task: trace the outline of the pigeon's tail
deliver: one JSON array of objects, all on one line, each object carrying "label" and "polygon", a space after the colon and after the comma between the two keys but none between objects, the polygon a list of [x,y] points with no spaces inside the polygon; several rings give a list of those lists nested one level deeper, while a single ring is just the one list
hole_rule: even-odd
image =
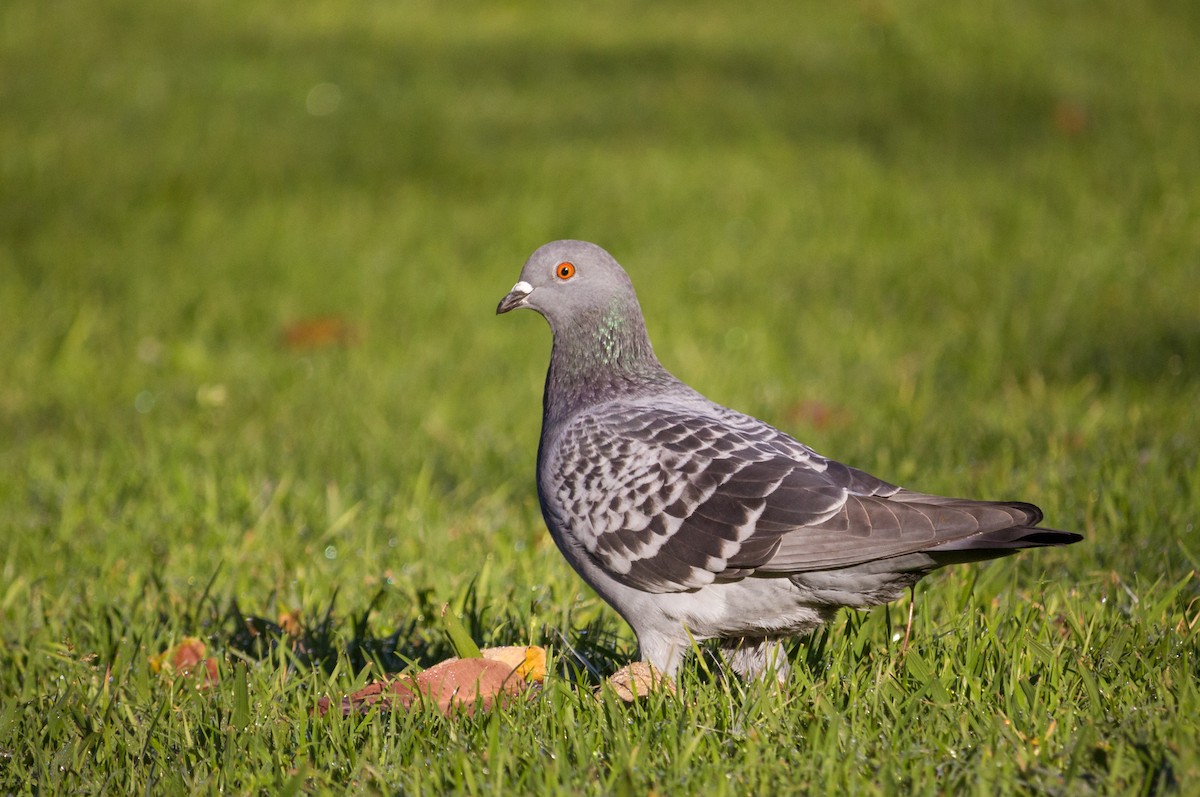
[{"label": "pigeon's tail", "polygon": [[1037,526],[1042,518],[1042,511],[1032,504],[1013,502],[991,504],[1010,511],[1017,516],[1024,515],[1019,525],[985,531],[929,548],[925,552],[933,557],[941,565],[983,560],[1006,556],[1027,548],[1061,546],[1076,543],[1084,538],[1080,534]]},{"label": "pigeon's tail", "polygon": [[[948,519],[958,522],[949,539],[895,555],[867,558],[849,566],[790,572],[788,577],[815,602],[861,608],[895,600],[902,591],[933,570],[945,566],[994,559],[1014,554],[1025,548],[1067,545],[1083,540],[1082,535],[1037,526],[1043,515],[1037,507],[1023,503],[991,502],[948,498],[902,491],[893,505],[919,504],[923,515]],[[963,517],[971,518],[985,528],[962,532]]]},{"label": "pigeon's tail", "polygon": [[964,514],[974,518],[978,526],[974,533],[946,535],[953,538],[923,549],[922,553],[932,557],[939,566],[991,559],[1010,555],[1027,548],[1069,545],[1084,539],[1080,534],[1041,527],[1043,513],[1039,507],[1025,502],[997,502],[945,497],[902,489],[890,497],[892,501],[900,504],[936,507],[958,515]]}]

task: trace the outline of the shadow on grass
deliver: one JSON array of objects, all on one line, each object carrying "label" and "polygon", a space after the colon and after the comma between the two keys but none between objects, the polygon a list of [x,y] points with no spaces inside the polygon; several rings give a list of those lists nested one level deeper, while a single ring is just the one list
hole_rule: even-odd
[{"label": "shadow on grass", "polygon": [[1132,328],[1129,322],[1116,322],[1109,328],[1096,330],[1090,335],[1080,335],[1074,354],[1069,363],[1064,363],[1059,370],[1067,379],[1098,378],[1104,386],[1117,381],[1130,381],[1142,384],[1162,382],[1194,382],[1200,379],[1200,321],[1189,319],[1160,319],[1156,325]]},{"label": "shadow on grass", "polygon": [[[298,613],[273,619],[243,609],[235,596],[224,601],[206,593],[195,610],[184,617],[185,629],[205,638],[213,648],[250,661],[285,661],[288,668],[318,669],[330,675],[340,666],[356,674],[368,669],[373,673],[393,675],[414,669],[424,669],[457,655],[439,619],[443,607],[428,590],[418,593],[403,623],[389,630],[378,626],[379,608],[390,592],[380,589],[366,607],[342,616],[336,610],[336,592],[323,610],[308,618]],[[553,660],[558,677],[585,687],[595,687],[638,657],[618,632],[615,619],[603,615],[580,627],[566,630],[544,625],[535,638],[523,638],[516,629],[529,626],[515,612],[497,611],[495,602],[484,605],[472,584],[463,598],[462,621],[472,639],[483,646],[538,645],[556,650]],[[815,675],[829,667],[830,627],[823,627],[792,653],[793,664]],[[715,643],[702,643],[696,655],[689,656],[684,666],[697,679],[711,683],[733,677],[727,673]]]},{"label": "shadow on grass", "polygon": [[[300,613],[280,615],[276,620],[244,609],[235,596],[224,601],[206,594],[183,623],[215,648],[252,661],[286,661],[289,668],[319,669],[330,675],[339,666],[357,673],[369,668],[374,673],[397,674],[414,668],[424,669],[457,655],[439,618],[443,607],[428,589],[417,593],[401,624],[393,628],[380,628],[379,609],[390,593],[385,589],[377,592],[367,606],[344,615],[336,612],[337,594],[333,595],[323,610],[308,617]],[[534,639],[522,637],[517,629],[529,626],[514,612],[483,604],[472,584],[463,599],[462,621],[472,639],[484,646],[515,645],[539,645],[555,648],[558,674],[570,681],[596,685],[634,658],[608,620],[600,618],[583,627],[566,632],[546,625]]]}]

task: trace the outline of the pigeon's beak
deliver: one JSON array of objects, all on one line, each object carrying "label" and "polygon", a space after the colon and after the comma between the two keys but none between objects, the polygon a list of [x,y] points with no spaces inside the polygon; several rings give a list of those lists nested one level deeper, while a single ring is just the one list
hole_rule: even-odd
[{"label": "pigeon's beak", "polygon": [[520,280],[513,288],[500,302],[496,309],[497,314],[502,314],[512,310],[527,306],[527,298],[534,288],[528,283]]}]

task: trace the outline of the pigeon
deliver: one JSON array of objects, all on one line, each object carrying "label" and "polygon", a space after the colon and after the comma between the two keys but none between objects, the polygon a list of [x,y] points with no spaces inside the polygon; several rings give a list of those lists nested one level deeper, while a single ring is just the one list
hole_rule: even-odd
[{"label": "pigeon", "polygon": [[1034,504],[949,498],[902,488],[823,456],[770,424],[713,402],[669,373],[655,357],[632,282],[618,262],[603,248],[585,241],[561,240],[537,248],[524,265],[518,281],[497,307],[497,315],[525,307],[542,314],[551,328],[553,341],[543,400],[542,428],[537,457],[537,497],[550,535],[572,568],[634,629],[642,659],[673,678],[686,654],[702,640],[714,640],[727,666],[743,678],[788,678],[785,640],[810,633],[844,607],[865,608],[893,601],[930,571],[945,565],[997,558],[1025,548],[1072,544],[1083,536],[1038,526],[1044,515]]}]

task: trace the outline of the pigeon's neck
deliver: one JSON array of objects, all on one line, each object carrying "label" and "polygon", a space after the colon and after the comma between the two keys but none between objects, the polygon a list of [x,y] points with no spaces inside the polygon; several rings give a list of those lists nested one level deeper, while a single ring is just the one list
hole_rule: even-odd
[{"label": "pigeon's neck", "polygon": [[544,398],[544,424],[548,427],[561,423],[584,408],[618,397],[639,395],[656,390],[676,381],[661,365],[654,354],[639,309],[613,307],[590,318],[571,319],[568,327],[555,332]]}]

